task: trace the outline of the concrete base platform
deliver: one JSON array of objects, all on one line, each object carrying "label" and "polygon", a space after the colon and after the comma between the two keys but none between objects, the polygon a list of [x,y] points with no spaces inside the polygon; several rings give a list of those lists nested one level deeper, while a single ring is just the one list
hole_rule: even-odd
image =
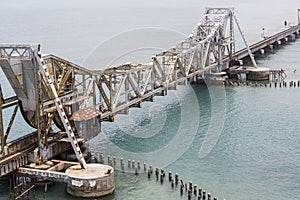
[{"label": "concrete base platform", "polygon": [[206,73],[205,76],[205,83],[211,85],[221,85],[225,83],[225,82],[228,78],[227,74],[225,73],[227,72],[222,72],[218,73]]},{"label": "concrete base platform", "polygon": [[248,73],[246,77],[247,77],[247,80],[256,81],[267,81],[269,80],[270,70],[269,68],[263,68],[259,67],[261,68],[256,68],[250,69],[249,68]]},{"label": "concrete base platform", "polygon": [[253,81],[268,81],[270,77],[270,69],[268,68],[264,68],[260,67],[256,68],[252,67],[243,67],[235,66],[228,70],[229,77],[236,77],[238,80],[240,76],[241,77],[246,77],[246,80]]},{"label": "concrete base platform", "polygon": [[69,176],[69,180],[67,184],[67,188],[66,190],[70,195],[78,197],[91,198],[95,198],[107,195],[113,193],[115,188],[114,179],[114,170],[111,166],[99,164],[88,164],[86,169],[81,169],[80,165],[73,166],[68,168],[65,173]]}]

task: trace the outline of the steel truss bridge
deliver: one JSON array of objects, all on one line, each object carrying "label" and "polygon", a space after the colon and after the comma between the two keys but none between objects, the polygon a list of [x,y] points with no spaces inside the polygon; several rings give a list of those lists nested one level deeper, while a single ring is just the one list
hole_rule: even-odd
[{"label": "steel truss bridge", "polygon": [[[90,70],[54,55],[42,55],[40,51],[40,45],[24,44],[0,44],[0,66],[17,96],[4,98],[0,89],[0,125],[1,147],[0,152],[3,157],[0,163],[0,176],[4,175],[28,162],[28,153],[34,151],[34,162],[43,163],[58,153],[50,150],[50,145],[55,141],[53,123],[61,130],[61,135],[66,134],[71,145],[82,168],[87,167],[80,145],[83,139],[87,140],[98,134],[101,128],[101,121],[114,121],[115,114],[128,114],[130,107],[140,107],[143,101],[152,101],[155,95],[167,95],[168,89],[176,89],[177,85],[186,84],[191,80],[204,79],[211,74],[220,72],[228,68],[235,52],[235,44],[234,25],[236,25],[244,40],[248,54],[252,61],[254,66],[256,66],[253,56],[232,8],[207,8],[203,16],[187,38],[178,43],[175,47],[153,55],[148,63],[130,63],[98,70]],[[6,140],[19,107],[26,122],[38,131],[34,134],[30,134],[31,140],[35,146],[27,149],[25,144],[14,147]],[[10,107],[15,107],[7,129],[4,130],[2,110]],[[17,152],[21,152],[19,158]]]}]

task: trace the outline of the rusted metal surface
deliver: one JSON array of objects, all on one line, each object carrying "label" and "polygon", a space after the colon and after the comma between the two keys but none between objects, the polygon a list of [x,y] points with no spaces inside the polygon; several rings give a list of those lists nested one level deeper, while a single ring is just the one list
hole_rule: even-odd
[{"label": "rusted metal surface", "polygon": [[19,105],[17,104],[14,109],[8,125],[7,129],[5,133],[5,144],[6,142],[8,137],[14,121],[19,107]]},{"label": "rusted metal surface", "polygon": [[18,104],[18,97],[16,96],[15,96],[5,99],[2,100],[1,108],[4,109]]},{"label": "rusted metal surface", "polygon": [[91,119],[95,118],[102,114],[102,112],[98,110],[88,107],[81,109],[73,113],[73,114],[70,118],[70,120],[77,121],[87,121]]},{"label": "rusted metal surface", "polygon": [[[138,63],[134,62],[99,70],[89,70],[83,67],[53,55],[41,55],[39,44],[0,44],[0,65],[9,82],[14,90],[17,97],[2,99],[0,108],[5,108],[19,104],[22,115],[28,124],[39,130],[38,138],[40,154],[48,152],[47,139],[53,123],[67,134],[79,161],[84,169],[85,162],[78,144],[78,135],[87,139],[96,136],[101,127],[100,120],[113,121],[116,114],[128,114],[130,107],[140,106],[143,101],[152,100],[155,95],[166,95],[169,89],[174,89],[181,84],[186,84],[189,80],[194,78],[205,79],[208,74],[217,74],[230,67],[230,62],[248,56],[266,46],[283,39],[292,34],[299,34],[300,25],[295,26],[249,47],[243,34],[242,35],[247,48],[235,53],[234,23],[241,30],[236,18],[233,8],[207,8],[203,16],[187,38],[180,42],[174,47],[152,55],[148,63]],[[79,124],[76,128],[76,122],[87,121],[93,125],[86,126],[84,130]],[[43,160],[51,156],[47,154],[41,156]],[[2,136],[6,134],[2,131]]]}]

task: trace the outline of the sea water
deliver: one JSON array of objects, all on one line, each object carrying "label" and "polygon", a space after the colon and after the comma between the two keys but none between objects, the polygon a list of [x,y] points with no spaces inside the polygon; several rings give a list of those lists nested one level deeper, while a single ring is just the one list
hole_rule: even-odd
[{"label": "sea water", "polygon": [[[177,90],[169,91],[166,97],[155,97],[155,102],[144,102],[141,109],[131,108],[129,115],[117,115],[114,123],[103,122],[101,134],[89,141],[92,150],[102,152],[106,155],[116,156],[118,164],[120,158],[133,159],[154,167],[164,168],[166,172],[179,173],[180,178],[185,182],[191,181],[220,199],[300,199],[300,157],[299,88],[277,88],[245,86],[233,87],[188,85],[178,86]],[[248,41],[250,44],[261,39],[262,27],[270,35],[283,30],[285,20],[291,23],[297,23],[297,10],[300,6],[299,1],[217,1],[201,1],[191,0],[185,1],[165,0],[139,1],[135,0],[115,1],[43,1],[28,0],[30,1],[1,1],[1,22],[0,43],[41,43],[43,53],[53,53],[73,62],[95,69],[132,61],[141,62],[150,62],[151,54],[173,46],[189,34],[203,14],[205,7],[233,7]],[[187,199],[185,195],[181,198],[178,188],[173,190],[167,180],[162,184],[156,181],[154,175],[149,181],[146,174],[141,173],[137,176],[129,170],[121,173],[116,166],[116,192],[102,199]],[[258,66],[276,69],[285,69],[289,80],[300,80],[300,41],[297,40],[257,60]],[[48,191],[45,195],[42,188],[36,192],[39,199],[76,199],[65,193],[65,184],[57,183],[48,187]],[[14,125],[9,140],[17,138],[34,130],[24,122],[19,112]],[[1,71],[1,84],[6,96],[15,95]],[[7,186],[0,182],[0,199],[9,199]],[[237,49],[244,47],[242,39],[236,29]],[[11,110],[5,110],[4,120],[7,124]]]}]

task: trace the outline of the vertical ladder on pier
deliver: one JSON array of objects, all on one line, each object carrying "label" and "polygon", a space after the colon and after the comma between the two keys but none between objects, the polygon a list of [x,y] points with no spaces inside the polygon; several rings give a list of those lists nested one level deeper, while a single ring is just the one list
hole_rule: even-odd
[{"label": "vertical ladder on pier", "polygon": [[[43,60],[43,58],[40,58],[40,61],[42,66],[41,71],[46,80],[44,80],[48,83],[50,87],[50,91],[51,91],[53,96],[55,105],[58,113],[65,129],[71,144],[75,152],[77,158],[82,168],[85,169],[87,168],[87,165],[82,152],[80,148],[77,140],[71,126],[67,116],[63,108],[63,106],[61,100],[58,96],[56,89],[50,76],[46,66]],[[38,59],[39,59],[38,55],[37,58]]]},{"label": "vertical ladder on pier", "polygon": [[246,47],[251,60],[255,68],[257,68],[257,64],[251,51],[250,47],[247,42],[246,38],[243,31],[242,30],[240,25],[234,12],[232,14],[237,25],[239,31],[241,35],[243,40]]}]

